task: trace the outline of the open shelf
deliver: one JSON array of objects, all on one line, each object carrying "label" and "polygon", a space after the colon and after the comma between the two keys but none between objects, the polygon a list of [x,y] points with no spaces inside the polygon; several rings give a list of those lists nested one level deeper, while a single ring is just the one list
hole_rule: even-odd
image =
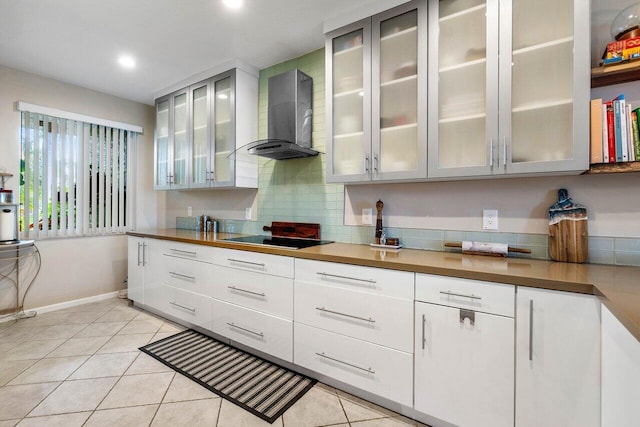
[{"label": "open shelf", "polygon": [[600,174],[621,173],[640,172],[640,161],[635,161],[633,162],[605,163],[597,164],[591,164],[589,170],[582,174]]},{"label": "open shelf", "polygon": [[614,65],[592,68],[591,73],[591,88],[596,88],[610,85],[630,82],[640,80],[640,61],[632,62]]}]

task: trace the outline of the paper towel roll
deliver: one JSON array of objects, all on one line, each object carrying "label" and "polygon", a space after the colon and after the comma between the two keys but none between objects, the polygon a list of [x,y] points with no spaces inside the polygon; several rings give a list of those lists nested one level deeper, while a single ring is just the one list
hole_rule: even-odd
[{"label": "paper towel roll", "polygon": [[17,236],[15,236],[16,224],[15,210],[10,208],[0,208],[0,241],[9,241],[16,240]]},{"label": "paper towel roll", "polygon": [[462,249],[463,251],[492,253],[497,254],[504,256],[508,256],[508,244],[498,243],[491,243],[471,241],[462,241]]}]

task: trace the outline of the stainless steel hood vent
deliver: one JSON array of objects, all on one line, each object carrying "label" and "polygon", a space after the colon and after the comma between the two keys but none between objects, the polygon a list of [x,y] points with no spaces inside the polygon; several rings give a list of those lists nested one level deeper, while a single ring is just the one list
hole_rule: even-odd
[{"label": "stainless steel hood vent", "polygon": [[312,126],[312,109],[313,79],[296,68],[287,72],[268,78],[268,139],[254,142],[248,146],[248,153],[279,160],[315,156],[319,153],[311,148]]}]

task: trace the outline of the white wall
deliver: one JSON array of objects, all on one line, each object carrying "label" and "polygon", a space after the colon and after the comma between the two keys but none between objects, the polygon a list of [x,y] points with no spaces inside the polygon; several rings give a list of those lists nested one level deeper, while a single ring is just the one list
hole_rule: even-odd
[{"label": "white wall", "polygon": [[[21,114],[15,108],[16,100],[143,126],[145,134],[138,136],[138,159],[136,170],[138,177],[136,220],[137,228],[155,227],[157,222],[157,198],[152,189],[153,169],[153,107],[67,84],[9,68],[0,65],[0,167],[15,175],[6,184],[16,195],[19,189],[20,129]],[[126,238],[122,236],[63,239],[36,242],[42,254],[43,268],[27,297],[26,307],[43,306],[113,291],[123,288],[122,282],[126,276]],[[0,300],[3,304],[8,290],[0,285]]]},{"label": "white wall", "polygon": [[345,223],[349,225],[360,225],[362,208],[372,208],[375,213],[375,202],[380,198],[384,203],[384,226],[389,227],[399,227],[449,230],[482,231],[482,209],[497,209],[499,213],[499,232],[548,234],[548,209],[557,199],[557,189],[566,187],[574,201],[586,206],[589,219],[589,235],[612,237],[640,237],[640,180],[638,174],[612,174],[527,178],[517,178],[424,183],[347,186],[345,192]]}]

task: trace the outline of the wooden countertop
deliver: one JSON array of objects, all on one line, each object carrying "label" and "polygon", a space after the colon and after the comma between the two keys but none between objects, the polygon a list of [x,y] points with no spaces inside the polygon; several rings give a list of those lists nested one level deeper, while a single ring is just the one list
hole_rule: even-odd
[{"label": "wooden countertop", "polygon": [[221,233],[216,234],[174,229],[156,229],[126,233],[133,236],[156,238],[194,244],[198,244],[301,258],[376,267],[430,274],[498,282],[554,290],[592,294],[598,296],[602,302],[640,342],[640,268],[634,267],[566,263],[518,258],[502,258],[410,249],[392,250],[375,249],[365,245],[334,243],[298,250],[229,242],[223,239],[241,235]]}]

